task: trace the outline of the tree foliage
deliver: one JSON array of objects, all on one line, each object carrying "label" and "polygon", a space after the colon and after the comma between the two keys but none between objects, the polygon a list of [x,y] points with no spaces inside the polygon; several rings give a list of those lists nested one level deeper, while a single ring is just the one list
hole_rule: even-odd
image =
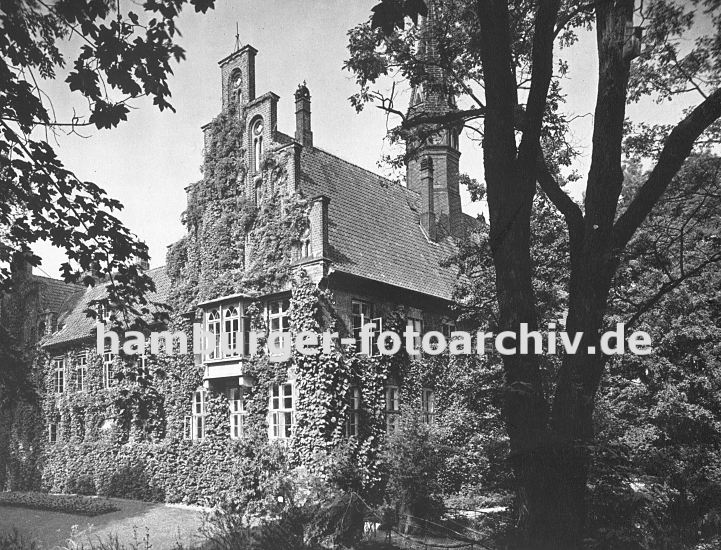
[{"label": "tree foliage", "polygon": [[[609,311],[609,300],[629,242],[650,215],[689,156],[718,144],[721,109],[721,4],[714,0],[633,2],[600,0],[593,2],[440,0],[428,3],[430,16],[419,26],[398,25],[398,11],[383,10],[390,22],[373,18],[350,31],[348,68],[355,73],[360,90],[350,101],[358,108],[371,101],[400,119],[391,139],[411,139],[429,125],[448,128],[461,122],[481,140],[489,224],[488,246],[493,263],[499,329],[517,332],[523,322],[535,329],[542,319],[542,296],[534,284],[537,258],[532,255],[534,199],[538,185],[564,218],[568,236],[567,332],[581,337],[581,353],[563,356],[552,390],[544,381],[542,358],[533,354],[504,356],[505,386],[504,412],[518,488],[520,545],[534,548],[581,547],[585,518],[585,499],[593,434],[593,410],[608,358],[586,350],[597,349],[601,332],[613,318]],[[560,49],[573,45],[586,27],[594,30],[599,71],[590,148],[591,162],[581,205],[568,194],[559,173],[565,165],[573,178],[580,179],[572,170],[578,150],[568,129],[573,115],[565,109],[563,79],[570,65]],[[382,77],[403,80],[414,86],[456,95],[458,107],[447,112],[406,115],[396,104],[395,85],[389,95],[376,85]],[[668,103],[680,116],[675,124],[663,125],[627,119],[626,105],[640,101]],[[649,166],[637,184],[624,177],[623,162],[637,157]],[[431,49],[414,47],[420,36]],[[408,8],[399,17],[414,15]]]},{"label": "tree foliage", "polygon": [[[147,247],[112,213],[122,208],[121,204],[107,195],[101,185],[80,179],[61,162],[51,144],[53,135],[63,131],[72,133],[82,126],[110,129],[126,120],[133,100],[147,95],[160,110],[171,109],[168,79],[172,72],[172,63],[184,59],[184,51],[176,42],[179,35],[176,20],[185,6],[190,4],[198,13],[213,8],[214,0],[148,0],[136,11],[124,9],[120,4],[109,0],[62,0],[54,2],[39,0],[7,0],[0,11],[0,170],[3,182],[0,191],[0,283],[9,284],[9,263],[13,257],[20,256],[36,266],[40,261],[30,248],[40,240],[65,250],[68,260],[60,267],[65,281],[89,283],[109,278],[108,296],[102,301],[120,312],[117,320],[131,323],[135,317],[151,312],[144,294],[153,289],[153,282],[136,267],[135,261],[148,258]],[[57,78],[66,68],[70,68],[66,81],[69,92],[84,98],[88,106],[86,113],[75,113],[70,120],[58,120],[50,97],[42,89],[43,81]]]}]

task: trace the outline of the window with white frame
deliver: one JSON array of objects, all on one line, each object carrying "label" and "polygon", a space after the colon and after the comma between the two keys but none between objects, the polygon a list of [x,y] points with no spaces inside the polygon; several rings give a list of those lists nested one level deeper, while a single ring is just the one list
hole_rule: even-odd
[{"label": "window with white frame", "polygon": [[203,440],[205,433],[206,399],[207,397],[206,390],[200,387],[193,393],[191,407],[191,415],[185,417],[184,422],[184,439],[193,440]]},{"label": "window with white frame", "polygon": [[427,388],[423,388],[421,395],[421,409],[423,421],[428,424],[433,424],[434,420],[435,410],[435,403],[433,390]]},{"label": "window with white frame", "polygon": [[382,320],[380,317],[372,318],[373,308],[371,303],[361,300],[353,299],[351,302],[351,324],[354,338],[356,341],[356,351],[360,352],[362,348],[361,343],[361,331],[363,326],[369,323],[373,325],[371,341],[371,355],[375,356],[379,354],[377,345],[378,341],[378,337],[382,331]]},{"label": "window with white frame", "polygon": [[78,391],[85,391],[87,388],[87,364],[88,358],[87,351],[84,351],[77,354],[75,358],[76,383],[76,387]]},{"label": "window with white frame", "polygon": [[[290,318],[289,314],[290,304],[290,300],[286,298],[268,302],[268,321],[269,331],[271,335],[279,333],[288,333],[290,329]],[[282,348],[282,339],[278,342],[278,346]]]},{"label": "window with white frame", "polygon": [[230,412],[230,435],[231,439],[241,439],[244,435],[245,418],[246,414],[244,404],[244,388],[242,387],[228,389],[228,397]]},{"label": "window with white frame", "polygon": [[272,386],[270,394],[269,415],[269,436],[273,439],[287,439],[292,437],[295,417],[294,410],[294,389],[291,383]]},{"label": "window with white frame", "polygon": [[115,359],[115,355],[110,351],[105,351],[103,354],[103,363],[102,378],[103,388],[109,388],[111,384],[112,380],[113,363]]},{"label": "window with white frame", "polygon": [[234,304],[223,307],[223,332],[222,336],[224,348],[223,353],[225,357],[229,357],[238,356],[240,351],[238,344],[241,320],[240,311],[237,305]]},{"label": "window with white frame", "polygon": [[423,322],[421,318],[417,317],[408,317],[407,322],[407,326],[411,328],[417,335],[413,339],[413,349],[420,351],[421,347],[421,343],[423,332]]},{"label": "window with white frame", "polygon": [[217,359],[221,358],[221,314],[219,309],[216,308],[209,311],[206,318],[206,329],[208,333],[212,334],[212,341],[207,344],[210,346],[210,352],[208,356],[211,359]]},{"label": "window with white frame", "polygon": [[347,437],[358,437],[359,433],[361,410],[361,397],[360,388],[353,386],[349,389],[348,396],[348,413],[345,432]]},{"label": "window with white frame", "polygon": [[400,392],[398,386],[386,386],[385,391],[385,402],[386,424],[386,432],[390,434],[394,433],[398,428],[400,413]]},{"label": "window with white frame", "polygon": [[53,389],[54,393],[60,394],[65,391],[65,376],[66,360],[64,357],[60,357],[53,360]]},{"label": "window with white frame", "polygon": [[209,349],[208,358],[214,360],[230,358],[249,355],[250,349],[250,319],[244,315],[243,303],[236,302],[213,308],[205,311],[205,323],[206,331],[212,335],[208,343]]}]

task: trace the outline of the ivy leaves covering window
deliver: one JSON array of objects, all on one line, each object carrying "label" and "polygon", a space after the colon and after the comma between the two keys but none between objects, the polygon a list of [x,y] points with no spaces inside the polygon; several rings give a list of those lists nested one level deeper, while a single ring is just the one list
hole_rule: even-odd
[{"label": "ivy leaves covering window", "polygon": [[76,363],[75,365],[76,375],[76,387],[78,391],[85,391],[87,388],[87,364],[88,358],[87,353],[88,352],[84,351],[77,354],[75,359]]},{"label": "ivy leaves covering window", "polygon": [[230,435],[231,439],[241,439],[244,435],[245,416],[246,414],[244,404],[244,388],[240,387],[238,388],[231,388],[228,392],[228,397],[230,412]]},{"label": "ivy leaves covering window", "polygon": [[204,438],[205,432],[206,400],[206,393],[205,389],[201,387],[194,392],[192,398],[191,411],[191,415],[185,417],[184,422],[184,439],[191,440],[200,440]]},{"label": "ivy leaves covering window", "polygon": [[420,352],[422,336],[423,334],[423,322],[421,318],[409,317],[407,320],[407,326],[415,332],[419,334],[413,338],[413,348],[419,352]]},{"label": "ivy leaves covering window", "polygon": [[433,424],[434,420],[435,409],[434,394],[431,389],[423,388],[421,396],[421,409],[423,421],[428,424]]},{"label": "ivy leaves covering window", "polygon": [[112,378],[112,370],[113,364],[115,357],[113,353],[109,351],[105,351],[103,354],[103,367],[102,378],[103,388],[109,388],[111,384]]},{"label": "ivy leaves covering window", "polygon": [[48,441],[51,443],[56,443],[58,439],[58,424],[53,422],[48,425]]},{"label": "ivy leaves covering window", "polygon": [[361,408],[361,395],[359,387],[350,387],[348,395],[348,415],[345,432],[347,437],[358,437],[359,433]]},{"label": "ivy leaves covering window", "polygon": [[398,429],[400,414],[400,394],[398,386],[386,386],[385,393],[386,430],[388,434],[393,434]]},{"label": "ivy leaves covering window", "polygon": [[292,437],[294,422],[294,394],[292,382],[280,385],[273,385],[271,389],[269,412],[270,417],[269,422],[270,430],[269,437],[272,439],[287,439]]},{"label": "ivy leaves covering window", "polygon": [[65,358],[55,358],[54,361],[53,384],[53,392],[59,394],[65,392],[65,372],[66,362]]}]

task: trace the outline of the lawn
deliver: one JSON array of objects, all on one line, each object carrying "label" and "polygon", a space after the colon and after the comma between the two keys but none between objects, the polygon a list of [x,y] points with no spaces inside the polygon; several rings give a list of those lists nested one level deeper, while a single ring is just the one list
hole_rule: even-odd
[{"label": "lawn", "polygon": [[171,550],[177,541],[181,541],[186,546],[200,543],[202,539],[199,530],[202,524],[203,513],[200,509],[120,499],[109,499],[118,511],[91,517],[66,513],[34,510],[17,507],[0,507],[0,531],[8,531],[15,528],[35,538],[45,549],[49,550],[58,545],[64,545],[75,529],[84,532],[79,538],[79,542],[87,542],[88,537],[94,541],[98,538],[105,541],[111,535],[117,535],[120,541],[129,544],[136,538],[141,541],[148,535],[153,550]]}]

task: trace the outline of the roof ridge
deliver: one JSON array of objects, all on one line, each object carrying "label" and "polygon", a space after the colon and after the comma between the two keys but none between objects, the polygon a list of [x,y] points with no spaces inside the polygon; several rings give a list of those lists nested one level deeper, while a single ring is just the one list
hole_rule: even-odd
[{"label": "roof ridge", "polygon": [[72,286],[78,287],[78,288],[83,290],[84,286],[78,283],[67,282],[62,279],[45,276],[34,274],[31,276],[36,279],[41,279],[46,281],[50,281],[63,284],[63,285]]}]

